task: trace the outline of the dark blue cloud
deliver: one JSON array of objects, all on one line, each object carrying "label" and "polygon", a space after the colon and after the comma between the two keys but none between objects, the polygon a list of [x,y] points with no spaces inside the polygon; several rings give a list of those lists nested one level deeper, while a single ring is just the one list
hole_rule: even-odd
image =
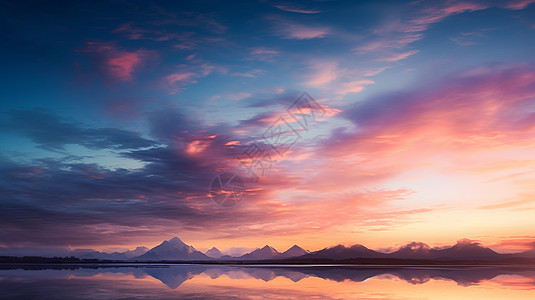
[{"label": "dark blue cloud", "polygon": [[37,144],[41,147],[46,149],[57,150],[63,149],[65,145],[74,144],[80,145],[92,150],[103,149],[116,149],[120,150],[129,149],[135,149],[156,146],[156,142],[142,137],[136,132],[113,128],[92,128],[74,121],[68,121],[54,114],[41,109],[35,109],[33,110],[13,110],[5,113],[4,118],[0,119],[0,130],[22,134]]}]

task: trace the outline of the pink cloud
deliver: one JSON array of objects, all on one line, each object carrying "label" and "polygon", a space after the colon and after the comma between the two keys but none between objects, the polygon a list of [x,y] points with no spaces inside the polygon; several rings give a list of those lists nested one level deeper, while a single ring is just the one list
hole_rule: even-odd
[{"label": "pink cloud", "polygon": [[260,47],[261,48],[255,48],[251,50],[251,54],[254,55],[266,55],[264,54],[273,55],[278,55],[279,53],[280,52],[272,49]]},{"label": "pink cloud", "polygon": [[535,0],[510,0],[505,3],[505,8],[516,10],[519,10],[524,9],[530,5],[530,4],[535,3]]},{"label": "pink cloud", "polygon": [[[347,169],[352,167],[351,159],[359,158],[354,163],[356,168],[366,177],[375,177],[383,180],[405,169],[415,168],[427,162],[426,157],[432,161],[435,152],[451,151],[460,155],[473,152],[510,149],[529,144],[532,136],[535,132],[535,117],[530,111],[531,101],[535,95],[535,68],[516,66],[490,71],[466,72],[453,77],[430,88],[428,83],[421,91],[397,95],[366,102],[344,112],[345,116],[354,121],[359,130],[353,133],[341,130],[332,134],[333,138],[327,142],[324,155],[339,160]],[[332,167],[337,161],[332,159],[328,164]],[[461,147],[463,152],[457,151]]]},{"label": "pink cloud", "polygon": [[164,88],[168,90],[170,94],[174,94],[182,90],[186,85],[196,83],[198,79],[209,75],[215,72],[226,73],[226,69],[218,66],[203,62],[200,60],[192,61],[192,64],[188,65],[181,65],[177,66],[176,71],[166,76],[162,79],[162,84]]},{"label": "pink cloud", "polygon": [[318,61],[320,62],[314,62],[309,65],[312,70],[309,76],[310,77],[306,83],[308,85],[315,86],[319,86],[324,85],[333,81],[337,79],[341,75],[341,71],[339,70],[337,62],[324,62]]},{"label": "pink cloud", "polygon": [[330,31],[329,27],[317,26],[309,26],[296,23],[283,19],[276,17],[271,17],[272,21],[275,23],[276,33],[284,38],[289,39],[295,39],[306,40],[311,39],[322,38],[328,35]]},{"label": "pink cloud", "polygon": [[190,80],[191,78],[195,76],[195,74],[190,72],[186,72],[182,73],[178,72],[179,73],[175,73],[167,75],[165,78],[168,84],[173,85],[177,83],[178,82],[182,82]]},{"label": "pink cloud", "polygon": [[409,51],[402,53],[396,54],[386,57],[379,59],[381,60],[389,62],[393,62],[402,60],[406,58],[419,52],[418,50],[411,50],[413,51]]},{"label": "pink cloud", "polygon": [[81,51],[95,55],[100,62],[100,67],[110,76],[121,81],[131,81],[135,79],[134,74],[143,64],[148,59],[154,57],[154,52],[142,49],[131,51],[124,50],[118,47],[113,43],[92,42],[88,42],[86,48]]},{"label": "pink cloud", "polygon": [[308,27],[301,25],[294,24],[284,30],[284,34],[286,38],[295,39],[309,39],[322,38],[326,36],[329,31],[327,28],[313,27]]},{"label": "pink cloud", "polygon": [[340,89],[336,92],[340,94],[357,93],[361,91],[365,88],[366,85],[370,85],[375,83],[374,82],[370,80],[356,80],[358,81],[353,81],[344,83],[342,84]]}]

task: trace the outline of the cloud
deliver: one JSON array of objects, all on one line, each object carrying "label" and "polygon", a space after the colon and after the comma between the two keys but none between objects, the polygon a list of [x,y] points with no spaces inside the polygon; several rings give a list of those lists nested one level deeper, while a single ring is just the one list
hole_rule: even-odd
[{"label": "cloud", "polygon": [[157,143],[149,139],[143,138],[140,134],[136,132],[112,128],[93,128],[74,121],[65,120],[50,112],[35,109],[37,110],[13,110],[6,113],[4,117],[0,122],[0,128],[5,131],[15,132],[25,136],[43,148],[51,150],[61,150],[67,145],[80,145],[90,149],[115,149],[119,150],[136,149],[150,147],[157,145]]},{"label": "cloud", "polygon": [[100,42],[87,42],[87,46],[80,51],[92,54],[97,60],[100,65],[100,68],[108,75],[120,81],[132,81],[135,79],[134,74],[147,60],[155,56],[155,52],[142,49],[134,51],[127,51],[116,46],[115,43],[107,42],[108,43]]},{"label": "cloud", "polygon": [[462,32],[458,34],[459,35],[450,38],[450,40],[457,44],[462,46],[475,45],[476,43],[476,39],[480,39],[484,36],[481,29],[477,31],[466,32]]},{"label": "cloud", "polygon": [[485,205],[478,208],[481,209],[498,209],[515,207],[519,206],[523,206],[527,204],[531,204],[535,203],[535,200],[534,200],[532,195],[520,195],[518,200],[507,201],[500,203],[488,205]]},{"label": "cloud", "polygon": [[353,68],[347,63],[341,68],[339,61],[325,60],[315,60],[308,63],[308,67],[309,71],[303,76],[306,80],[304,84],[311,87],[318,88],[327,91],[331,94],[342,97],[350,93],[357,93],[362,91],[366,86],[374,83],[373,81],[365,78],[376,75],[384,70],[384,68],[380,69],[369,69],[371,70]]},{"label": "cloud", "polygon": [[309,79],[306,83],[308,85],[315,86],[319,86],[324,85],[331,82],[335,80],[342,75],[337,62],[328,62],[318,61],[310,64],[310,68],[312,71],[310,72]]},{"label": "cloud", "polygon": [[[97,164],[78,163],[76,159],[67,160],[50,158],[25,162],[16,162],[0,157],[0,188],[4,192],[0,224],[5,230],[0,235],[0,244],[9,245],[85,245],[104,245],[112,243],[134,244],[141,240],[152,240],[151,235],[169,236],[169,226],[179,226],[185,231],[200,231],[200,226],[217,228],[224,215],[231,213],[219,210],[207,196],[208,183],[218,168],[227,166],[232,159],[233,148],[225,144],[236,139],[228,134],[229,128],[219,126],[208,131],[195,121],[185,117],[178,111],[169,108],[164,111],[153,112],[149,117],[152,135],[158,142],[147,140],[123,130],[115,129],[91,129],[58,120],[49,114],[30,112],[18,112],[4,125],[19,127],[21,131],[45,147],[59,148],[66,144],[76,143],[91,148],[123,149],[120,155],[142,162],[142,167],[132,170],[121,169],[109,170]],[[237,210],[232,212],[232,226],[239,229],[239,224],[248,224],[252,221],[266,219],[259,213]]]},{"label": "cloud", "polygon": [[[532,100],[535,96],[535,67],[528,65],[505,65],[477,70],[469,70],[445,77],[432,83],[428,82],[412,89],[370,98],[345,107],[339,115],[352,122],[354,127],[343,127],[333,130],[329,138],[322,141],[322,148],[314,153],[319,157],[329,157],[328,163],[313,166],[322,171],[321,175],[309,178],[311,186],[334,189],[383,184],[409,170],[431,170],[436,164],[437,153],[446,153],[452,164],[448,169],[448,174],[466,174],[462,163],[454,164],[469,159],[471,167],[488,166],[489,161],[483,158],[479,160],[472,156],[490,155],[497,163],[505,158],[497,155],[512,149],[530,147],[535,130],[535,119],[532,110]],[[355,170],[340,177],[340,170]],[[491,173],[487,172],[484,176],[488,177]],[[442,167],[439,172],[444,172]]]},{"label": "cloud", "polygon": [[527,8],[527,7],[533,3],[535,3],[535,0],[510,0],[512,1],[507,1],[504,5],[504,7],[509,8],[507,9],[519,10]]},{"label": "cloud", "polygon": [[[421,1],[411,4],[412,11],[408,17],[390,18],[376,28],[372,30],[371,34],[363,39],[360,45],[354,48],[355,53],[359,55],[371,55],[378,56],[379,60],[390,61],[396,61],[404,58],[417,52],[417,50],[406,51],[400,54],[396,52],[405,48],[411,44],[422,39],[426,30],[435,23],[439,23],[452,16],[460,14],[484,10],[494,6],[502,7],[508,9],[525,9],[529,4],[535,2],[530,0],[524,1],[510,1],[505,4],[500,2],[482,1],[463,1],[445,1],[429,2]],[[465,34],[452,39],[460,44],[470,44],[472,41],[467,39],[469,34]]]},{"label": "cloud", "polygon": [[345,94],[352,93],[356,93],[360,92],[364,89],[366,85],[374,84],[374,82],[370,80],[359,80],[355,81],[347,82],[343,83],[341,88],[337,93],[345,95]]},{"label": "cloud", "polygon": [[279,9],[284,11],[297,13],[306,14],[316,14],[321,12],[321,11],[313,9],[309,9],[292,5],[285,5],[279,4],[281,5],[272,5],[275,7]]},{"label": "cloud", "polygon": [[181,33],[174,32],[170,33],[164,30],[152,29],[138,27],[133,24],[133,22],[129,22],[121,25],[119,27],[112,31],[112,33],[124,34],[126,38],[132,40],[150,40],[160,42],[174,40],[184,41],[190,39],[193,33],[189,32],[185,32]]},{"label": "cloud", "polygon": [[381,58],[380,60],[391,62],[399,61],[404,59],[419,52],[418,50],[411,50],[413,51],[409,51],[402,53],[391,55],[393,56],[385,57]]},{"label": "cloud", "polygon": [[269,61],[281,55],[280,51],[274,49],[263,47],[255,47],[250,50],[250,59],[264,61]]},{"label": "cloud", "polygon": [[303,25],[295,24],[289,24],[289,26],[281,30],[284,37],[290,39],[308,39],[323,38],[329,33],[329,29],[325,27],[308,27]]},{"label": "cloud", "polygon": [[220,73],[227,73],[227,70],[225,68],[199,60],[194,59],[190,64],[185,65],[180,65],[176,66],[174,71],[170,74],[166,75],[161,81],[162,86],[167,89],[170,94],[175,94],[183,90],[187,85],[196,83],[199,78],[205,77],[215,72]]},{"label": "cloud", "polygon": [[535,236],[506,236],[501,238],[499,241],[488,246],[493,249],[502,253],[515,253],[532,250],[535,250]]},{"label": "cloud", "polygon": [[286,39],[294,39],[305,40],[321,38],[326,37],[330,31],[330,27],[318,26],[313,26],[305,25],[297,23],[278,17],[268,17],[275,25],[275,33],[280,36]]}]

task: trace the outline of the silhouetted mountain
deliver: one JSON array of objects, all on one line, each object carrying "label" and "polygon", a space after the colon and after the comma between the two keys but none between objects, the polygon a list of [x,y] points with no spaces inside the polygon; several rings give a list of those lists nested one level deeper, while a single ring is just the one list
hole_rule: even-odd
[{"label": "silhouetted mountain", "polygon": [[[127,250],[129,251],[122,253],[128,258],[130,258],[142,255],[146,253],[149,249],[148,248],[144,246],[140,246],[133,250]],[[115,253],[117,253],[116,251]]]},{"label": "silhouetted mountain", "polygon": [[205,252],[205,256],[206,255],[209,257],[217,259],[223,256],[223,254],[215,247],[213,247]]},{"label": "silhouetted mountain", "polygon": [[72,251],[72,255],[84,259],[88,259],[111,260],[125,260],[129,259],[133,257],[142,255],[148,251],[148,248],[141,246],[143,247],[138,247],[134,250],[129,250],[125,252],[116,252],[110,253],[102,252],[91,249],[77,249]]},{"label": "silhouetted mountain", "polygon": [[222,261],[226,260],[238,260],[241,258],[237,257],[236,257],[228,255],[224,255],[220,257],[217,259]]},{"label": "silhouetted mountain", "polygon": [[209,260],[210,258],[203,253],[197,250],[193,247],[188,245],[181,241],[177,236],[171,239],[162,243],[146,252],[145,254],[131,258],[133,260],[145,260],[149,261],[158,260]]},{"label": "silhouetted mountain", "polygon": [[284,252],[277,255],[273,258],[280,259],[295,257],[298,257],[309,253],[310,252],[296,245],[295,245],[293,246]]},{"label": "silhouetted mountain", "polygon": [[[89,259],[108,260],[115,259],[112,255],[98,251],[94,250],[96,251],[89,252],[82,255],[78,255],[79,258],[84,259]],[[120,259],[127,259],[125,258],[117,258]]]},{"label": "silhouetted mountain", "polygon": [[340,245],[301,256],[305,259],[332,259],[337,260],[363,258],[383,258],[398,259],[429,260],[493,260],[504,259],[512,257],[511,255],[501,254],[497,253],[490,249],[482,246],[478,243],[467,240],[462,240],[452,247],[442,249],[432,248],[423,243],[413,242],[399,248],[397,251],[387,254],[375,251],[367,248],[361,245],[355,245],[348,248],[344,246]]},{"label": "silhouetted mountain", "polygon": [[383,258],[388,256],[382,253],[371,250],[362,245],[355,245],[348,248],[342,245],[338,245],[333,247],[324,249],[301,256],[304,258],[315,258],[338,259],[361,258]]},{"label": "silhouetted mountain", "polygon": [[73,249],[75,250],[71,250],[70,253],[72,256],[79,257],[79,258],[84,255],[91,253],[98,252],[97,250],[93,249]]},{"label": "silhouetted mountain", "polygon": [[530,250],[519,253],[513,255],[516,257],[520,257],[535,258],[535,249]]},{"label": "silhouetted mountain", "polygon": [[244,260],[257,260],[272,259],[279,255],[280,253],[270,246],[267,245],[260,249],[257,249],[240,257],[239,259]]},{"label": "silhouetted mountain", "polygon": [[493,260],[505,258],[509,257],[511,255],[500,254],[488,248],[482,246],[481,244],[467,240],[459,240],[457,244],[450,248],[442,249],[431,249],[430,251],[432,254],[432,258],[437,259],[451,259],[476,260]]}]

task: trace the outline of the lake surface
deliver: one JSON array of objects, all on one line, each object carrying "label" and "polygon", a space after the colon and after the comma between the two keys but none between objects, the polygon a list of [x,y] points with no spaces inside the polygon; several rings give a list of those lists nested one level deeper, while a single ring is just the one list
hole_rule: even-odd
[{"label": "lake surface", "polygon": [[506,267],[419,267],[297,266],[256,266],[182,265],[78,266],[0,266],[0,299],[187,299],[390,299],[535,299],[535,268]]}]

